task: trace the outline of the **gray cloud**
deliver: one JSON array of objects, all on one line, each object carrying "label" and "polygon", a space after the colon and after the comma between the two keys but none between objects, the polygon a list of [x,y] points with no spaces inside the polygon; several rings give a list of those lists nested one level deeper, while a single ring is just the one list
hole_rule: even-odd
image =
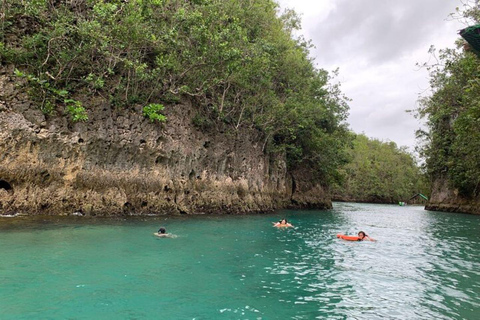
[{"label": "gray cloud", "polygon": [[315,25],[308,26],[313,41],[317,47],[317,55],[320,60],[330,64],[338,62],[346,58],[364,60],[368,63],[382,63],[393,60],[423,44],[440,30],[444,30],[445,20],[455,8],[455,4],[450,0],[404,0],[400,1],[386,0],[336,0],[334,8],[326,18]]},{"label": "gray cloud", "polygon": [[415,65],[429,60],[428,50],[431,44],[439,48],[452,47],[457,36],[457,31],[465,26],[456,21],[447,21],[449,14],[455,12],[455,7],[463,5],[461,0],[290,0],[280,0],[280,6],[292,8],[304,16],[302,34],[311,39],[316,48],[311,52],[319,67],[329,70],[340,67],[340,75],[338,79],[342,84],[342,91],[351,98],[349,124],[352,130],[380,140],[396,142],[400,146],[409,146],[412,151],[415,144],[415,131],[422,125],[413,116],[404,110],[416,108],[419,93],[424,92],[428,87],[428,74],[426,70],[418,70]]}]

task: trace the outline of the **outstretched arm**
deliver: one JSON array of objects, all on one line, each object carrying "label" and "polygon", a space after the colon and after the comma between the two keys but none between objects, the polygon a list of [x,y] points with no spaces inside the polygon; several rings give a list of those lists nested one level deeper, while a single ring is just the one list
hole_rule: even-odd
[{"label": "outstretched arm", "polygon": [[376,240],[372,238],[367,235],[364,237],[366,238],[370,241],[376,242]]}]

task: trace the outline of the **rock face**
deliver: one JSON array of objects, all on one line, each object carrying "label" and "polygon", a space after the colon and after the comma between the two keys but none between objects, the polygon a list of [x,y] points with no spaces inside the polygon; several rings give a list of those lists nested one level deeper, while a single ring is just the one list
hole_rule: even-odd
[{"label": "rock face", "polygon": [[467,198],[459,195],[458,191],[451,188],[448,183],[447,179],[441,177],[437,177],[432,185],[432,194],[425,208],[427,210],[439,211],[456,212],[476,214],[480,214],[480,198]]},{"label": "rock face", "polygon": [[147,214],[245,213],[267,211],[285,207],[326,208],[331,207],[331,202],[323,186],[301,171],[288,173],[283,155],[267,155],[263,149],[264,138],[259,131],[251,128],[198,130],[191,122],[198,112],[189,102],[165,106],[166,124],[152,123],[142,115],[140,106],[127,109],[114,109],[102,100],[83,100],[89,116],[89,122],[72,124],[59,108],[57,116],[45,116],[28,98],[27,94],[16,87],[11,75],[13,70],[0,67],[0,214],[21,212],[27,214],[81,214],[92,215]]}]

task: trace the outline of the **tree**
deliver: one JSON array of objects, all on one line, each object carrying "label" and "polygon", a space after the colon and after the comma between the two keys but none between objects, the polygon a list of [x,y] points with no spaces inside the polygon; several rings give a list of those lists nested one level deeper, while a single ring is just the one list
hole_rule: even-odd
[{"label": "tree", "polygon": [[374,139],[370,139],[362,134],[353,134],[353,141],[351,147],[347,150],[350,161],[342,167],[342,172],[344,176],[344,180],[342,184],[337,184],[333,190],[334,198],[359,201],[364,202],[374,202],[395,203],[399,201],[405,201],[418,192],[427,193],[428,187],[427,179],[416,162],[414,157],[404,148],[398,148],[394,142],[384,142]]},{"label": "tree", "polygon": [[[112,107],[149,106],[164,106],[168,108],[188,98],[197,108],[198,114],[193,123],[205,130],[207,124],[226,126],[235,133],[245,127],[256,127],[265,137],[265,150],[269,152],[286,152],[290,168],[310,166],[320,179],[335,179],[337,164],[342,163],[346,133],[344,122],[348,111],[347,101],[326,71],[315,67],[309,56],[310,42],[293,36],[293,31],[299,28],[299,17],[291,9],[278,16],[278,5],[273,0],[197,0],[193,1],[171,0],[103,0],[53,1],[43,0],[27,1],[3,0],[4,22],[0,28],[0,58],[2,62],[15,65],[19,74],[30,80],[26,84],[32,97],[46,114],[55,116],[62,107],[70,114],[72,120],[86,121],[87,111],[81,101],[93,97],[107,100]],[[159,109],[153,113],[147,113],[150,118],[165,120]]]}]

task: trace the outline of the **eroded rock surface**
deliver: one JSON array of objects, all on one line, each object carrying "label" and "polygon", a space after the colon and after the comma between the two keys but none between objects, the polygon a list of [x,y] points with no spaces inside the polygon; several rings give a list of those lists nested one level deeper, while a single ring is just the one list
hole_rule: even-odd
[{"label": "eroded rock surface", "polygon": [[475,214],[480,214],[480,198],[467,198],[459,194],[459,192],[449,186],[448,181],[444,178],[438,177],[432,185],[432,194],[425,208],[427,210],[468,213]]},{"label": "eroded rock surface", "polygon": [[[289,207],[325,208],[332,206],[323,186],[307,175],[287,172],[283,155],[268,155],[263,151],[264,138],[260,131],[251,128],[198,130],[191,122],[197,110],[188,102],[166,106],[165,111],[168,121],[163,125],[151,122],[142,116],[141,106],[124,109],[112,108],[105,101],[83,99],[90,121],[72,124],[60,108],[55,116],[45,116],[16,85],[11,69],[3,68],[0,72],[0,214],[12,213],[43,214],[67,214],[80,213],[88,215],[147,214],[241,213],[267,211]],[[294,180],[298,180],[293,188]]]}]

